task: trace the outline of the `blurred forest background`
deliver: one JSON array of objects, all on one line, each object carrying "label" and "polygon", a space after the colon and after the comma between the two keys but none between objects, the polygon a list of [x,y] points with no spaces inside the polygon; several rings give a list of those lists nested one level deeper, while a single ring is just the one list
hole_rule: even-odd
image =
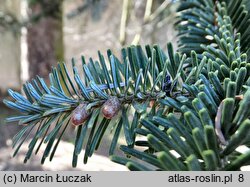
[{"label": "blurred forest background", "polygon": [[[56,66],[58,62],[64,61],[70,67],[72,56],[80,63],[81,55],[85,55],[85,59],[93,58],[93,60],[98,59],[97,51],[99,50],[106,55],[106,50],[111,49],[119,58],[121,48],[132,44],[135,45],[157,44],[165,50],[167,42],[172,42],[176,46],[176,36],[173,28],[174,22],[176,4],[170,0],[52,0],[0,0],[0,96],[1,100],[6,97],[9,88],[20,91],[22,84],[38,75],[49,81],[48,76],[52,66]],[[12,159],[11,139],[21,127],[16,124],[5,124],[4,118],[9,115],[13,115],[14,111],[10,111],[0,102],[0,170],[72,170],[70,162],[73,149],[71,134],[75,132],[73,128],[68,131],[64,141],[60,144],[56,157],[52,163],[47,162],[42,166],[40,163],[40,155],[34,156],[27,164],[23,164],[25,151],[19,153],[16,157]],[[75,170],[126,170],[125,167],[112,163],[106,156],[108,151],[105,148],[109,141],[108,135],[103,142],[101,147],[89,161],[87,165],[80,164]],[[25,144],[23,150],[28,146]]]}]

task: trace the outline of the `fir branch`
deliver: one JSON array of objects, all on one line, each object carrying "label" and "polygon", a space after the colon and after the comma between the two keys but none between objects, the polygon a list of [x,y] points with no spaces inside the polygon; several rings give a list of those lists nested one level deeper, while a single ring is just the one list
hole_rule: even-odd
[{"label": "fir branch", "polygon": [[[94,131],[92,135],[88,137],[88,141],[93,147],[88,156],[92,156],[93,150],[97,148],[107,128],[110,123],[115,123],[115,127],[121,129],[118,123],[122,122],[125,135],[128,145],[133,145],[135,137],[133,131],[137,126],[133,119],[128,121],[128,116],[131,111],[135,110],[139,113],[146,113],[145,109],[149,107],[149,103],[153,101],[155,104],[153,108],[158,108],[160,104],[158,101],[174,90],[164,90],[169,83],[169,78],[165,79],[166,75],[168,77],[167,65],[162,62],[168,60],[159,47],[151,48],[147,45],[147,57],[142,50],[140,46],[135,46],[123,51],[124,58],[122,63],[108,50],[110,69],[107,68],[103,55],[99,52],[100,62],[96,61],[94,65],[92,60],[87,64],[83,56],[82,60],[83,80],[75,61],[72,59],[72,66],[74,77],[74,82],[69,75],[70,74],[64,63],[58,64],[57,68],[53,68],[50,76],[50,86],[46,85],[44,80],[39,77],[33,79],[31,83],[27,82],[23,87],[25,96],[9,89],[9,93],[13,100],[4,100],[4,103],[9,107],[22,113],[22,115],[7,118],[7,122],[19,121],[19,125],[25,125],[23,129],[17,134],[18,138],[15,142],[21,141],[20,146],[22,145],[24,136],[28,134],[26,126],[32,124],[30,128],[34,128],[37,124],[41,124],[41,128],[37,128],[38,135],[32,138],[32,145],[29,149],[29,154],[31,153],[39,137],[44,137],[44,142],[47,146],[42,161],[43,163],[50,153],[54,155],[56,148],[51,152],[54,141],[57,137],[61,137],[64,133],[63,124],[78,126],[75,144],[75,153],[73,159],[73,166],[76,166],[77,161],[77,157],[81,151],[86,132],[98,123],[101,127]],[[123,121],[116,120],[115,115]],[[172,76],[176,76],[176,73],[171,72]],[[117,138],[111,144],[116,144]],[[110,152],[113,153],[114,146]],[[53,127],[52,131],[47,130]],[[26,162],[30,157],[28,155]],[[116,103],[120,104],[116,107]],[[96,79],[99,77],[103,79]],[[133,127],[131,126],[133,121]]]},{"label": "fir branch", "polygon": [[[213,44],[200,46],[204,51],[197,59],[196,53],[192,51],[188,62],[193,69],[190,71],[185,67],[186,72],[190,72],[191,78],[183,85],[183,89],[189,93],[189,98],[182,95],[181,98],[165,98],[161,100],[161,103],[166,105],[171,109],[167,116],[164,115],[151,117],[146,117],[140,121],[144,128],[135,130],[142,136],[146,136],[147,140],[143,144],[146,150],[145,152],[135,152],[128,148],[121,147],[126,154],[136,157],[152,166],[147,169],[156,170],[194,170],[237,170],[248,163],[249,153],[241,154],[237,152],[236,148],[242,145],[248,145],[249,121],[250,114],[248,108],[250,107],[249,102],[249,68],[245,68],[249,65],[246,54],[240,51],[240,35],[234,33],[230,17],[227,16],[225,4],[216,3],[216,11],[215,15],[216,25],[212,27],[218,27],[218,31],[215,37],[216,48]],[[195,76],[197,68],[200,64],[203,64],[197,78],[192,80]],[[155,155],[156,159],[154,162],[147,160],[148,156]],[[115,161],[120,163],[126,165],[129,161],[116,161],[120,159],[117,157]],[[198,2],[192,5],[198,7]],[[199,4],[202,8],[205,2]],[[213,4],[206,3],[207,7]],[[193,17],[189,20],[195,20]],[[206,63],[201,63],[206,60]],[[159,166],[158,162],[162,163]],[[189,48],[184,50],[190,50]]]}]

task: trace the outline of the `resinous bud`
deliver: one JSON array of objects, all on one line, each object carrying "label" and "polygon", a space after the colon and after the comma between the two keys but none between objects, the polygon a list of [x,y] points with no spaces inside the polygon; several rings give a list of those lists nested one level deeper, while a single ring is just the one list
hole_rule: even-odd
[{"label": "resinous bud", "polygon": [[78,104],[80,105],[76,107],[72,113],[71,120],[73,125],[76,126],[82,125],[88,118],[90,114],[89,111],[86,110],[87,104],[83,103],[82,104]]},{"label": "resinous bud", "polygon": [[111,96],[103,105],[102,110],[102,114],[103,114],[105,118],[110,119],[111,119],[115,116],[116,116],[119,111],[121,107],[121,103],[117,97],[115,96]]}]

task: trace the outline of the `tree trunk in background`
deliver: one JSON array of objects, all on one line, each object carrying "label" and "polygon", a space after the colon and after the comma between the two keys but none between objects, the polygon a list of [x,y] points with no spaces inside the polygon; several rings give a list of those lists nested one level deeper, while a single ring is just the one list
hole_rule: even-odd
[{"label": "tree trunk in background", "polygon": [[29,6],[30,10],[30,18],[35,15],[39,15],[42,11],[47,16],[43,16],[36,21],[35,21],[28,27],[27,32],[28,53],[29,69],[29,75],[30,79],[35,78],[36,74],[42,77],[47,81],[49,80],[49,73],[51,70],[51,66],[55,66],[57,62],[63,60],[63,34],[62,25],[63,27],[62,18],[62,0],[49,1],[51,0],[43,0]]},{"label": "tree trunk in background", "polygon": [[[16,33],[16,30],[9,28],[2,27],[2,25],[0,25],[0,81],[1,79],[0,88],[0,96],[6,94],[8,89],[11,88],[16,90],[20,90],[21,83],[20,76],[21,67],[20,66],[20,54],[21,50],[20,45],[20,35]],[[0,0],[0,12],[4,14],[5,13],[12,15],[15,17],[19,18],[20,16],[20,1],[16,1]]]}]

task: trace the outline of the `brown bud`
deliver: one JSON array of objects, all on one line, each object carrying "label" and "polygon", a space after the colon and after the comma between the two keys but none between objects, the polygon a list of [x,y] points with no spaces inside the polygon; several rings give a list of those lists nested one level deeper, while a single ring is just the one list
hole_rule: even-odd
[{"label": "brown bud", "polygon": [[86,109],[87,105],[88,104],[83,103],[82,104],[78,104],[80,105],[76,107],[73,112],[71,118],[71,122],[72,120],[73,125],[77,126],[83,124],[88,118],[90,114]]},{"label": "brown bud", "polygon": [[121,104],[118,98],[114,96],[112,96],[103,104],[102,111],[102,112],[105,118],[110,119],[114,117],[119,112],[121,105]]}]

